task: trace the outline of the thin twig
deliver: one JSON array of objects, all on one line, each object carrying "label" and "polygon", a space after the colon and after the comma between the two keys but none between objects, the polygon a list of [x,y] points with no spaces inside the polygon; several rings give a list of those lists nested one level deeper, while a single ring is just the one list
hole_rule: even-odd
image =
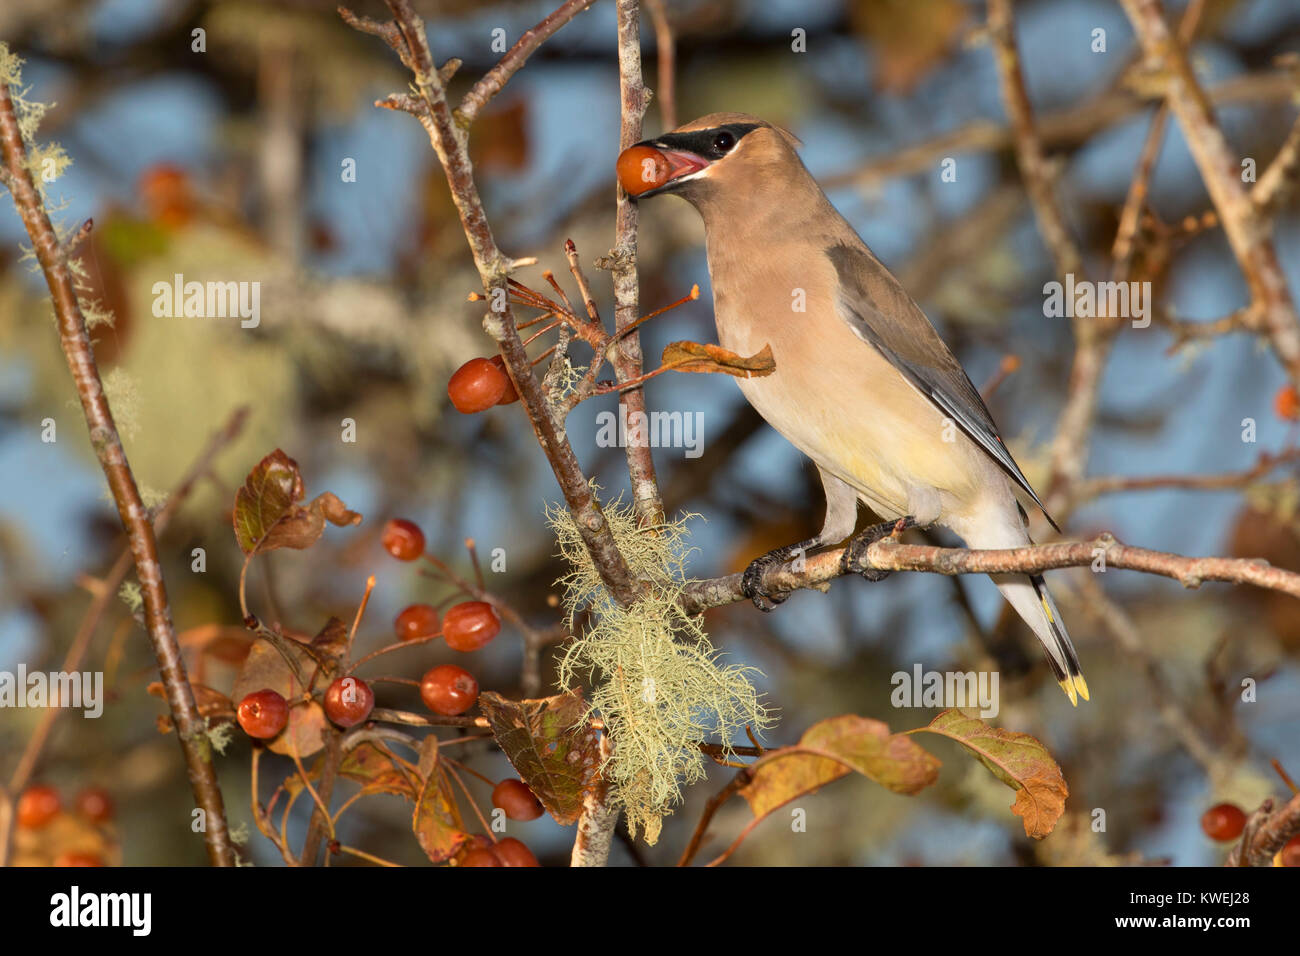
[{"label": "thin twig", "polygon": [[[641,379],[643,363],[639,332],[627,330],[637,322],[639,309],[639,284],[637,270],[637,233],[639,218],[638,206],[620,185],[617,189],[615,245],[608,258],[615,293],[615,330],[619,340],[612,360],[618,382],[622,385]],[[617,0],[617,18],[621,108],[620,151],[626,149],[642,139],[643,119],[650,99],[642,81],[640,36],[639,0]],[[664,524],[664,510],[656,478],[649,440],[628,440],[624,446],[631,481],[633,509],[641,526],[651,528]],[[619,403],[626,407],[629,420],[644,416],[647,408],[644,388],[638,387],[620,391]]]},{"label": "thin twig", "polygon": [[518,41],[505,53],[501,60],[468,91],[455,111],[455,118],[462,127],[468,127],[492,98],[501,91],[505,84],[525,63],[528,57],[550,37],[579,13],[591,6],[594,0],[568,0],[564,4],[522,35]]}]

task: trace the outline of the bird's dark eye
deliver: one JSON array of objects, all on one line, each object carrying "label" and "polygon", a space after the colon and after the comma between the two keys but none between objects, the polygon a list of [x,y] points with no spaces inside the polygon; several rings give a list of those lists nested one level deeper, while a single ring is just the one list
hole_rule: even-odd
[{"label": "bird's dark eye", "polygon": [[713,149],[720,154],[724,154],[730,151],[735,145],[735,137],[729,132],[724,131],[717,134],[713,141]]}]

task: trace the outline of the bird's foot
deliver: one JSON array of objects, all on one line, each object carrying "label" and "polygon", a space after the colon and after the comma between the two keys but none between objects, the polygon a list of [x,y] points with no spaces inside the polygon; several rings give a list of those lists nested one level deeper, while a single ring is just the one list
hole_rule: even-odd
[{"label": "bird's foot", "polygon": [[789,592],[772,592],[765,587],[762,580],[764,575],[770,568],[784,564],[791,556],[804,549],[806,542],[773,550],[749,563],[742,577],[742,593],[754,603],[755,607],[765,612],[769,612],[789,598]]},{"label": "bird's foot", "polygon": [[911,516],[905,516],[895,521],[888,521],[868,527],[862,533],[851,540],[845,550],[841,560],[841,572],[846,573],[858,573],[868,581],[878,582],[886,578],[891,572],[862,566],[862,562],[870,545],[886,537],[897,537],[910,528],[916,526],[916,519]]}]

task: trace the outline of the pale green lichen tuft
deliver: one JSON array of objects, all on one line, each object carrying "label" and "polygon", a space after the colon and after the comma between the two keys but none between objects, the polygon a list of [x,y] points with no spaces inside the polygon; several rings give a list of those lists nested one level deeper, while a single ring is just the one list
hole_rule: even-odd
[{"label": "pale green lichen tuft", "polygon": [[27,99],[30,88],[22,86],[22,59],[11,52],[7,44],[0,42],[0,81],[9,87],[21,135],[28,147],[27,164],[35,183],[43,198],[46,186],[61,176],[72,163],[64,149],[58,143],[50,143],[37,146],[33,145],[36,133],[45,115],[53,105]]},{"label": "pale green lichen tuft", "polygon": [[132,581],[124,581],[118,592],[119,597],[133,614],[139,614],[143,609],[143,603],[142,590],[138,582]]},{"label": "pale green lichen tuft", "polygon": [[229,836],[231,843],[237,846],[243,846],[247,844],[251,834],[251,830],[247,821],[242,821],[236,825],[230,827],[229,832]]},{"label": "pale green lichen tuft", "polygon": [[[229,721],[208,722],[206,728],[206,735],[211,746],[219,755],[224,755],[234,735],[234,723]],[[232,841],[234,836],[232,832]]]},{"label": "pale green lichen tuft", "polygon": [[685,580],[689,515],[650,530],[639,527],[632,509],[615,500],[604,509],[604,517],[635,578],[647,582],[646,596],[627,608],[621,607],[609,596],[568,510],[557,506],[547,512],[562,554],[573,570],[559,581],[565,588],[565,606],[572,627],[576,613],[586,607],[593,623],[570,644],[560,664],[559,685],[567,688],[578,675],[591,680],[590,710],[602,716],[613,747],[605,772],[634,836],[641,829],[647,843],[655,843],[664,817],[681,798],[681,787],[705,777],[705,759],[697,744],[716,735],[726,744],[749,727],[759,731],[773,723],[771,713],[760,703],[751,679],[757,673],[753,668],[722,664],[699,621],[682,613],[677,602]]}]

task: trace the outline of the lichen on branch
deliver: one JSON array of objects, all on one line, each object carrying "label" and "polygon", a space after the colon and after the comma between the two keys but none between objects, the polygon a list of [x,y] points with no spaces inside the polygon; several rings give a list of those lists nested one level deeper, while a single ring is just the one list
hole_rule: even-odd
[{"label": "lichen on branch", "polygon": [[688,515],[652,528],[640,527],[634,510],[615,499],[603,512],[634,577],[643,583],[643,597],[623,607],[608,593],[567,508],[549,508],[548,518],[570,572],[559,581],[565,588],[564,604],[573,629],[578,613],[586,609],[591,623],[567,648],[560,665],[559,686],[569,686],[578,676],[591,681],[590,708],[602,717],[613,749],[604,770],[632,833],[642,832],[647,843],[656,843],[663,818],[681,798],[681,787],[705,777],[705,759],[698,742],[716,735],[725,744],[748,727],[758,732],[774,721],[753,685],[756,669],[723,662],[698,620],[683,613],[680,603],[689,548]]}]

